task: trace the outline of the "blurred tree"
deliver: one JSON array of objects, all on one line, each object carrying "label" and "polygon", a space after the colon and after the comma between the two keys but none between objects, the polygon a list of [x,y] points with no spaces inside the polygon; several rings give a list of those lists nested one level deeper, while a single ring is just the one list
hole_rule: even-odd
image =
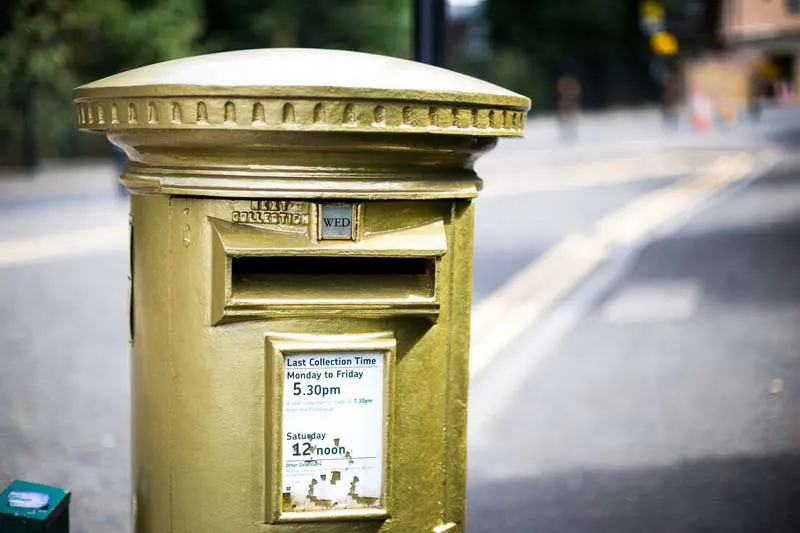
[{"label": "blurred tree", "polygon": [[208,50],[222,50],[269,47],[299,47],[344,49],[362,51],[402,57],[408,57],[410,53],[410,0],[205,0],[207,19],[206,31],[202,41]]},{"label": "blurred tree", "polygon": [[[640,29],[638,2],[630,0],[486,0],[486,13],[491,25],[491,41],[496,48],[519,50],[539,72],[544,72],[550,86],[554,86],[557,78],[564,73],[579,76],[583,87],[583,103],[590,108],[619,103],[630,103],[655,96],[657,92],[648,70],[650,53],[647,41]],[[553,108],[552,89],[537,99],[537,108],[544,106]]]},{"label": "blurred tree", "polygon": [[521,48],[534,57],[551,60],[561,58],[565,55],[578,55],[590,50],[600,53],[619,52],[628,42],[631,24],[638,31],[638,6],[629,0],[572,0],[568,2],[561,0],[487,0],[487,14],[492,24],[492,39],[499,44],[512,44]]},{"label": "blurred tree", "polygon": [[30,168],[43,156],[68,155],[80,150],[77,144],[103,147],[102,139],[76,135],[71,89],[77,85],[118,72],[152,63],[208,51],[289,46],[350,49],[406,57],[410,54],[410,0],[0,0],[0,163],[21,154],[23,163]]},{"label": "blurred tree", "polygon": [[62,148],[60,141],[65,138],[73,138],[74,114],[71,103],[71,89],[78,84],[125,69],[189,54],[195,50],[194,43],[202,25],[195,0],[105,0],[98,2],[91,0],[4,0],[2,10],[4,24],[0,25],[0,141],[7,146],[18,146],[21,152],[21,164],[32,169],[42,155],[58,155]]},{"label": "blurred tree", "polygon": [[65,43],[60,42],[59,35],[62,30],[60,23],[67,9],[66,3],[61,0],[36,2],[28,0],[4,5],[10,20],[0,41],[0,97],[4,114],[0,119],[0,135],[4,138],[18,134],[21,142],[21,161],[28,169],[36,165],[39,155],[36,128],[39,115],[37,101],[41,97],[45,97],[52,91],[58,91],[64,83],[69,83],[70,79],[65,80],[64,75],[69,73],[68,64],[69,51]]}]

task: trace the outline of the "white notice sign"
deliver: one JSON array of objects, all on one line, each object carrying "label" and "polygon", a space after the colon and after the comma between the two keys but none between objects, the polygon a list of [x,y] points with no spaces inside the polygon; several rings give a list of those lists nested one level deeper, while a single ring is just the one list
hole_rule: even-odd
[{"label": "white notice sign", "polygon": [[284,355],[283,419],[282,435],[283,441],[282,508],[285,512],[329,511],[372,508],[382,508],[384,417],[384,351],[346,352]]}]

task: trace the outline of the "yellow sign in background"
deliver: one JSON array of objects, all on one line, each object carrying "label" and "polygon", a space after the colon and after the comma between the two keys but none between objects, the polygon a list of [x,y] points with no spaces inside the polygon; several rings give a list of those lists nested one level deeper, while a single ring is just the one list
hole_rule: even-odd
[{"label": "yellow sign in background", "polygon": [[644,19],[657,20],[663,20],[665,16],[665,10],[662,4],[659,2],[649,0],[641,3],[641,14]]},{"label": "yellow sign in background", "polygon": [[650,39],[651,47],[657,55],[668,56],[675,55],[679,49],[678,41],[674,35],[668,32],[661,31],[653,34]]}]

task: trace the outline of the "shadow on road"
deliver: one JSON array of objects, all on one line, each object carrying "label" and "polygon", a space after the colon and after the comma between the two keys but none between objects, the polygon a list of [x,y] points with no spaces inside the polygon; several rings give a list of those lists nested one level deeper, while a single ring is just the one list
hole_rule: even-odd
[{"label": "shadow on road", "polygon": [[788,150],[797,149],[800,145],[800,126],[793,124],[791,126],[781,129],[771,131],[764,136],[766,140],[776,146]]},{"label": "shadow on road", "polygon": [[485,532],[524,533],[538,532],[557,533],[768,533],[790,533],[800,529],[800,453],[761,457],[710,458],[659,468],[612,470],[581,470],[523,480],[511,480],[499,482],[475,482],[470,488],[468,504],[468,532],[473,533]]},{"label": "shadow on road", "polygon": [[[800,218],[757,230],[741,231],[722,231],[701,236],[682,237],[660,241],[644,250],[626,283],[630,284],[672,278],[692,279],[700,284],[704,300],[715,305],[730,303],[766,304],[795,303],[800,302],[800,278],[797,274],[800,270]],[[672,259],[668,262],[664,261],[665,256]]]},{"label": "shadow on road", "polygon": [[[693,228],[652,242],[639,253],[632,268],[624,278],[624,285],[662,281],[677,278],[691,280],[700,285],[703,301],[713,305],[738,304],[787,304],[800,302],[800,179],[800,175],[790,171],[779,171],[753,184],[749,190],[746,203],[742,196],[732,199],[729,207],[723,212],[711,210],[700,215],[691,222]],[[618,285],[610,289],[609,295],[617,292],[622,288]]]}]

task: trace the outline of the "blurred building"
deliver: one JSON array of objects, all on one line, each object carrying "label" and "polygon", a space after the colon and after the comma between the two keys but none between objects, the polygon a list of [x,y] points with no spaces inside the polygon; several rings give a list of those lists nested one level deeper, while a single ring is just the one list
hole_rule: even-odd
[{"label": "blurred building", "polygon": [[765,75],[773,81],[786,82],[795,94],[800,90],[800,78],[797,74],[800,70],[800,0],[736,0],[730,2],[723,14],[721,32],[723,41],[731,49],[756,53],[764,63]]},{"label": "blurred building", "polygon": [[717,107],[738,108],[754,97],[770,98],[785,104],[792,102],[800,89],[800,0],[697,0],[687,3],[682,11],[671,22],[672,30],[689,49],[682,66],[689,95],[700,94],[711,99]]}]

